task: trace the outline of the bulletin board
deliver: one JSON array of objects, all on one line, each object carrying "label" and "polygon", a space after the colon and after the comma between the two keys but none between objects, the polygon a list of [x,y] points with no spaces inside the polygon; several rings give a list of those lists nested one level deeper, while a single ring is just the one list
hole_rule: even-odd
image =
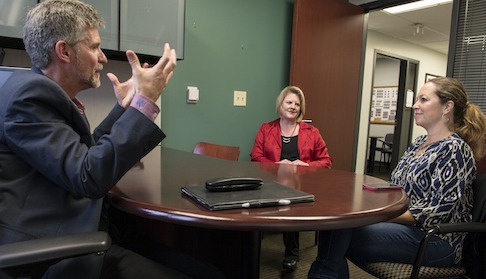
[{"label": "bulletin board", "polygon": [[378,86],[374,88],[373,86],[370,118],[370,122],[373,124],[395,124],[396,114],[397,109],[398,91],[398,86]]}]

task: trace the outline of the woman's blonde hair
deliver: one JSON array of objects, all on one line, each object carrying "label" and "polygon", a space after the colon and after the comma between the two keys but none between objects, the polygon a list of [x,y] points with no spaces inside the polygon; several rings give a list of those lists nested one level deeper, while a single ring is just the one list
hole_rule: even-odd
[{"label": "woman's blonde hair", "polygon": [[445,77],[440,77],[427,81],[435,85],[435,92],[443,105],[450,100],[454,103],[453,116],[451,127],[457,134],[469,144],[477,161],[484,155],[485,143],[486,117],[478,106],[468,102],[468,96],[462,83],[456,79]]},{"label": "woman's blonde hair", "polygon": [[305,114],[305,97],[303,92],[299,87],[295,86],[287,86],[281,91],[276,100],[276,111],[280,116],[280,107],[282,104],[285,98],[288,94],[295,94],[299,97],[300,103],[300,112],[297,118],[297,122],[303,121],[302,120]]}]

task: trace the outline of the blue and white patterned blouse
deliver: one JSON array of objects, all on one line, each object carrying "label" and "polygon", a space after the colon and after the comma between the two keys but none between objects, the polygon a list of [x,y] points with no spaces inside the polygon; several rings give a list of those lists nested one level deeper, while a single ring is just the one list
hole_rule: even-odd
[{"label": "blue and white patterned blouse", "polygon": [[[436,142],[427,147],[422,154],[415,156],[427,139],[425,135],[417,137],[401,158],[391,176],[391,182],[402,185],[410,200],[409,209],[416,221],[424,228],[431,228],[434,224],[443,223],[471,222],[472,218],[471,213],[473,202],[472,183],[476,176],[476,169],[475,162],[471,148],[465,141],[456,134],[452,134],[451,136]],[[455,250],[456,262],[461,261],[462,245],[465,235],[464,233],[452,233],[440,237],[448,241]]]}]

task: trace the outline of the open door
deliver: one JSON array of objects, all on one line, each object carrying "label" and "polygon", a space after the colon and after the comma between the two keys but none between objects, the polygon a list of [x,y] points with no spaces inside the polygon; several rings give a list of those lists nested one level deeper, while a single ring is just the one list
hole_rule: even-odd
[{"label": "open door", "polygon": [[301,87],[306,97],[306,120],[312,121],[312,125],[319,129],[326,143],[333,161],[332,169],[354,171],[358,138],[359,102],[361,98],[361,82],[362,56],[364,39],[363,32],[365,24],[364,17],[364,12],[361,8],[341,0],[327,0],[323,1],[307,0],[294,0],[294,17],[292,33],[292,41],[290,75],[290,84]]},{"label": "open door", "polygon": [[[376,51],[373,75],[373,81],[371,98],[370,119],[370,123],[368,131],[369,141],[369,149],[367,159],[367,174],[379,177],[388,180],[391,172],[397,164],[399,159],[410,143],[412,138],[413,120],[413,111],[412,106],[415,98],[416,86],[416,80],[418,69],[418,62],[413,60],[382,52]],[[391,148],[391,154],[384,154],[380,148],[384,145]],[[387,134],[393,134],[393,140],[383,144]]]},{"label": "open door", "polygon": [[412,137],[414,118],[414,112],[412,108],[415,98],[417,88],[418,62],[411,60],[406,60],[400,59],[400,70],[397,109],[397,123],[395,127],[395,135],[393,143],[398,147],[393,149],[391,164],[391,170],[397,165],[398,161],[411,143]]}]

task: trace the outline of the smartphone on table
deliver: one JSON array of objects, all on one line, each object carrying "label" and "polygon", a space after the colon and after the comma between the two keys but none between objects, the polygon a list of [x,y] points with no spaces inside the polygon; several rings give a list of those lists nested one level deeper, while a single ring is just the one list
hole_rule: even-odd
[{"label": "smartphone on table", "polygon": [[363,184],[363,189],[375,191],[376,190],[397,190],[402,189],[402,186],[397,184],[394,184],[389,182],[386,182],[382,183],[367,183]]}]

